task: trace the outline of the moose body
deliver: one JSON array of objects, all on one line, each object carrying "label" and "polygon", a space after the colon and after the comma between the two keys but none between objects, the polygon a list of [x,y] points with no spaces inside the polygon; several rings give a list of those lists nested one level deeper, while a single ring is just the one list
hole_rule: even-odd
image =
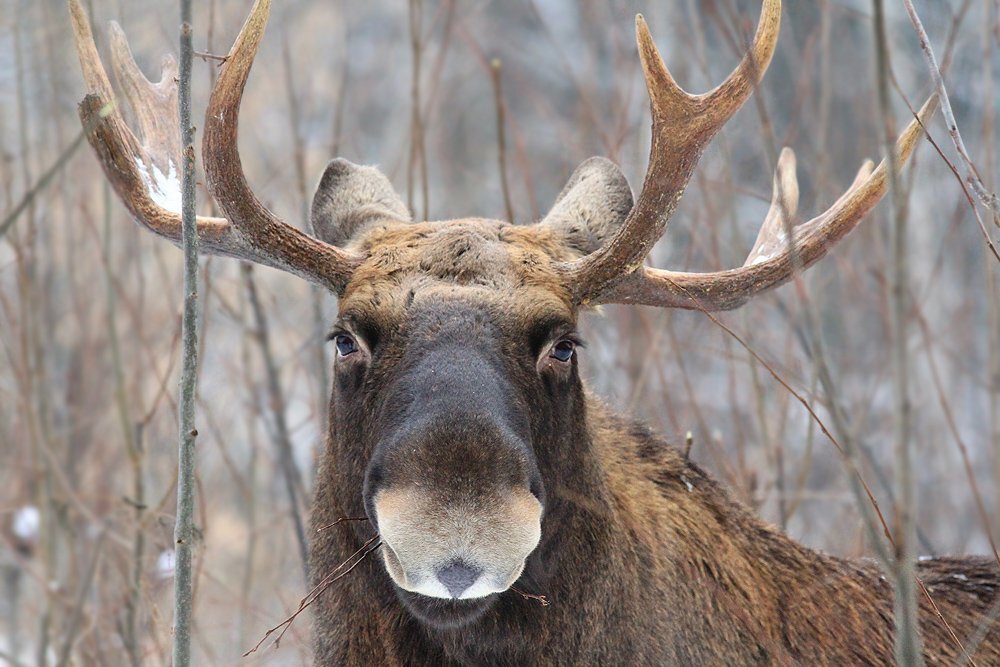
[{"label": "moose body", "polygon": [[[893,663],[892,588],[875,562],[851,562],[807,549],[760,520],[696,465],[645,428],[619,418],[583,388],[574,363],[569,373],[537,379],[532,353],[499,347],[490,354],[511,381],[505,398],[512,404],[530,400],[533,448],[546,496],[541,538],[515,588],[497,595],[484,610],[476,602],[431,600],[429,609],[402,598],[379,559],[369,558],[316,600],[316,661],[322,665],[501,664],[587,664],[714,665],[791,664],[879,665]],[[394,279],[369,278],[342,298],[341,311],[382,331],[395,331],[361,378],[338,370],[331,408],[330,440],[317,479],[311,564],[318,583],[374,535],[368,524],[319,531],[340,518],[366,515],[360,488],[382,433],[374,421],[389,420],[393,411],[407,412],[392,387],[431,346],[449,350],[438,370],[445,378],[472,360],[462,349],[488,352],[511,322],[558,321],[559,305],[551,299],[552,286],[539,287],[536,300],[524,294],[530,242],[523,230],[500,223],[472,220],[375,232],[368,243],[396,260]],[[964,636],[990,621],[1000,579],[995,561],[978,557],[920,561],[918,573],[945,619]],[[482,436],[456,445],[455,438],[439,432],[434,464],[445,478],[490,476],[490,469],[476,470],[476,451],[496,447],[487,428]],[[456,384],[442,383],[444,404],[420,396],[420,410],[458,427],[481,405],[480,388],[463,378]],[[957,644],[922,598],[922,626],[928,664],[952,665],[962,656]],[[991,630],[975,654],[982,665],[1000,663],[1000,637]],[[409,271],[428,287],[410,294]],[[544,594],[548,607],[519,593]],[[514,345],[531,337],[519,331],[509,339]],[[436,265],[429,265],[424,249],[436,251]],[[387,409],[379,399],[387,394],[393,405]],[[540,242],[537,253],[556,252]]]},{"label": "moose body", "polygon": [[[339,297],[339,316],[330,337],[336,345],[328,440],[316,481],[312,521],[316,662],[322,665],[500,664],[888,664],[894,660],[893,590],[874,564],[842,560],[807,549],[758,519],[693,463],[642,427],[615,416],[585,390],[579,376],[578,318],[595,304],[618,303],[711,310],[731,309],[813,264],[860,222],[886,191],[887,166],[864,165],[850,188],[826,212],[793,227],[797,198],[793,153],[786,149],[777,163],[773,204],[742,268],[694,274],[647,268],[643,260],[664,230],[707,143],[750,96],[771,59],[780,23],[780,0],[765,0],[754,43],[734,73],[709,94],[689,95],[674,82],[640,17],[636,36],[651,103],[653,138],[647,175],[637,201],[618,166],[598,157],[579,166],[546,218],[531,226],[481,219],[417,223],[381,172],[337,159],[328,164],[314,196],[309,236],[282,222],[255,198],[240,167],[236,125],[240,101],[268,17],[269,0],[257,0],[219,75],[206,112],[203,157],[208,188],[225,218],[197,218],[199,248],[204,252],[239,257],[285,270],[328,288]],[[79,110],[88,136],[114,189],[139,223],[176,243],[182,238],[179,215],[157,203],[149,174],[179,173],[179,146],[159,117],[174,113],[172,65],[166,62],[163,81],[153,85],[138,72],[120,30],[112,30],[115,67],[137,116],[139,140],[120,115],[79,0],[69,0],[88,93]],[[998,569],[992,560],[964,557],[919,562],[920,621],[926,662],[1000,664]],[[896,142],[898,164],[905,162],[935,107],[930,99]]]}]

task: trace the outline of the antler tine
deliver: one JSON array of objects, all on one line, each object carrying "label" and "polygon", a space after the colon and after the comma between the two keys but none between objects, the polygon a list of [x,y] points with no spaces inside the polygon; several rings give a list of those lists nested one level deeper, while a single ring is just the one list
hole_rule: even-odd
[{"label": "antler tine", "polygon": [[785,146],[780,154],[774,177],[772,201],[753,247],[748,255],[745,265],[751,265],[781,251],[783,247],[787,248],[787,230],[791,225],[798,207],[799,190],[796,174],[796,160],[793,150]]},{"label": "antler tine", "polygon": [[708,93],[697,95],[688,94],[676,83],[659,54],[643,17],[639,15],[636,20],[636,38],[649,96],[652,119],[652,142],[648,166],[641,193],[623,225],[603,247],[587,256],[562,267],[578,304],[594,303],[601,293],[638,271],[649,252],[660,237],[676,208],[703,150],[712,138],[749,97],[765,72],[775,50],[780,24],[781,0],[764,0],[753,44],[740,63],[724,82]]},{"label": "antler tine", "polygon": [[69,0],[69,7],[78,55],[85,83],[89,92],[101,98],[107,103],[112,103],[114,99],[111,85],[97,50],[90,23],[85,11],[78,0]]},{"label": "antler tine", "polygon": [[161,80],[155,84],[148,80],[138,67],[123,31],[117,22],[112,21],[110,25],[112,66],[115,77],[136,117],[144,150],[162,174],[168,175],[173,168],[175,175],[180,173],[181,143],[179,133],[178,90],[176,81],[178,74],[177,62],[170,53],[163,57],[161,67]]},{"label": "antler tine", "polygon": [[[851,231],[879,201],[887,189],[888,165],[884,159],[873,171],[871,161],[864,162],[851,186],[831,207],[811,220],[793,228],[793,239],[797,261],[793,261],[785,240],[783,250],[770,236],[780,233],[774,213],[763,226],[773,231],[762,231],[744,266],[726,271],[703,273],[677,272],[642,268],[600,295],[599,303],[623,303],[713,311],[728,310],[739,306],[757,294],[787,282],[796,269],[806,269],[824,256],[830,248]],[[928,99],[897,140],[896,144],[897,164],[902,166],[912,153],[924,127],[936,111],[938,100],[936,95]],[[788,172],[792,167],[787,152],[779,162],[777,173],[783,187],[790,183]],[[766,237],[764,254],[760,254],[761,237]]]},{"label": "antler tine", "polygon": [[361,261],[361,257],[310,237],[280,220],[262,204],[249,187],[242,167],[237,144],[239,111],[244,88],[268,19],[271,0],[256,0],[223,66],[208,104],[203,145],[203,157],[209,190],[243,240],[276,265],[294,273],[308,276],[338,292],[345,286],[354,270]]},{"label": "antler tine", "polygon": [[[69,0],[69,7],[79,59],[88,93],[79,106],[79,114],[89,142],[93,148],[110,183],[135,219],[151,231],[176,243],[181,240],[181,225],[179,213],[171,208],[179,208],[179,202],[174,202],[162,191],[169,185],[156,179],[156,169],[162,177],[170,175],[169,161],[179,159],[179,138],[175,152],[163,151],[167,141],[153,139],[156,126],[142,120],[145,115],[142,105],[151,97],[140,92],[141,86],[129,94],[140,122],[143,144],[139,141],[124,122],[109,80],[97,50],[89,20],[79,0]],[[199,239],[207,252],[237,256],[245,256],[234,244],[226,219],[198,217]],[[115,35],[116,66],[121,62],[120,75],[141,77],[147,88],[152,87],[138,71],[129,54],[127,63],[121,60],[122,50],[129,52],[123,35]],[[159,87],[174,85],[168,69]],[[177,108],[161,107],[173,119],[177,119]],[[129,64],[135,73],[128,73]]]}]

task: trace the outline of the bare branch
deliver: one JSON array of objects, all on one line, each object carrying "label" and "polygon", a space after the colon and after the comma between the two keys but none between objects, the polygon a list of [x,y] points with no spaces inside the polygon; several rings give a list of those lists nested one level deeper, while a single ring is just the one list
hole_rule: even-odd
[{"label": "bare branch", "polygon": [[505,112],[505,106],[502,93],[502,67],[500,59],[495,59],[490,62],[491,77],[493,85],[497,125],[498,163],[501,186],[507,221],[513,223],[514,217],[506,170]]},{"label": "bare branch", "polygon": [[197,314],[198,292],[198,242],[195,193],[194,129],[191,123],[191,69],[193,53],[191,17],[191,0],[181,0],[180,63],[178,88],[179,112],[179,134],[183,148],[181,202],[182,244],[184,255],[182,342],[182,363],[178,402],[179,424],[177,500],[174,532],[175,567],[174,572],[174,625],[173,666],[188,667],[191,661],[190,651],[194,588],[193,553],[195,534],[194,518],[195,504],[195,401],[197,386],[198,349]]},{"label": "bare branch", "polygon": [[941,101],[942,113],[945,119],[949,134],[966,168],[966,180],[979,198],[982,204],[992,211],[994,224],[1000,228],[1000,203],[996,193],[990,192],[984,184],[967,150],[954,115],[942,74],[928,36],[911,0],[902,1],[916,32],[938,95]]}]

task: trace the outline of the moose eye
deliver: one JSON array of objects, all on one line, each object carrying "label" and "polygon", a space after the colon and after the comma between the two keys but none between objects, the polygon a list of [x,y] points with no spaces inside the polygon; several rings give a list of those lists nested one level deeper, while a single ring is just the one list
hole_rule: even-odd
[{"label": "moose eye", "polygon": [[576,343],[574,341],[567,339],[562,339],[555,344],[552,349],[549,356],[561,362],[568,362],[571,358],[576,347]]},{"label": "moose eye", "polygon": [[335,343],[339,356],[345,357],[357,351],[358,347],[354,339],[349,335],[341,333],[335,336]]}]

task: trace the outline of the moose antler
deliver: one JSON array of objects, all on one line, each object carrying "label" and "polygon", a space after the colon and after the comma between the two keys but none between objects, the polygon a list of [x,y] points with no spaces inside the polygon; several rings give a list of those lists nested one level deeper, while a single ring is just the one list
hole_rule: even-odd
[{"label": "moose antler", "polygon": [[[162,80],[154,85],[142,74],[135,63],[122,30],[112,23],[112,66],[136,117],[141,140],[135,136],[123,119],[106,72],[99,57],[88,18],[78,0],[68,0],[80,63],[89,93],[80,104],[79,113],[89,140],[109,181],[134,218],[145,227],[177,244],[181,242],[179,114],[177,104],[176,64],[171,56],[164,57]],[[203,149],[208,188],[227,218],[197,217],[199,251],[244,259],[287,271],[339,293],[363,258],[309,236],[275,217],[252,193],[243,174],[237,146],[237,121],[242,93],[269,14],[270,0],[257,0],[233,47],[210,98]]]},{"label": "moose antler", "polygon": [[[656,49],[642,15],[636,19],[637,44],[649,94],[652,119],[652,142],[648,167],[641,193],[622,226],[602,248],[561,268],[578,304],[622,303],[715,311],[736,308],[758,293],[787,282],[795,272],[813,264],[858,224],[886,192],[887,166],[884,160],[874,171],[869,160],[862,167],[850,188],[825,212],[793,228],[791,252],[786,232],[797,207],[798,193],[793,152],[784,148],[776,168],[774,198],[753,248],[742,268],[706,273],[672,272],[642,266],[654,244],[661,237],[708,142],[746,101],[763,76],[774,51],[780,24],[781,0],[765,0],[754,41],[741,63],[720,86],[703,95],[692,95],[679,88]],[[932,96],[897,140],[897,164],[902,165],[912,152],[924,124],[933,115],[938,101]]]}]

